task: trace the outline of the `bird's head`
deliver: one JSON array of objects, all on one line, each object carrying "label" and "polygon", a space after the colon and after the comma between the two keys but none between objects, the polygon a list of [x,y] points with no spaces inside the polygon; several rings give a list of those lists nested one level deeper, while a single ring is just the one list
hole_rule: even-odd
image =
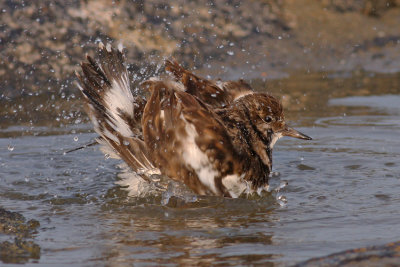
[{"label": "bird's head", "polygon": [[248,115],[251,121],[255,131],[268,141],[271,150],[278,139],[284,136],[307,140],[311,140],[312,138],[288,126],[285,121],[282,105],[276,98],[270,95],[262,93],[255,93],[244,96],[244,101],[247,105]]}]

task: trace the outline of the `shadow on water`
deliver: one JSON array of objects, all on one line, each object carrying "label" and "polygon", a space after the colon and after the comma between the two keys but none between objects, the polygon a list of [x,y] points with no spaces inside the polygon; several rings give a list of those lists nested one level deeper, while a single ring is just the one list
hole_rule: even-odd
[{"label": "shadow on water", "polygon": [[96,136],[82,113],[79,98],[40,96],[1,103],[0,156],[0,198],[2,207],[39,221],[40,225],[31,237],[40,248],[39,264],[110,265],[128,265],[133,263],[141,265],[236,265],[241,264],[286,265],[350,248],[383,243],[400,239],[398,229],[398,189],[400,144],[397,135],[399,128],[400,74],[376,74],[355,72],[351,73],[333,73],[293,74],[284,79],[263,81],[253,79],[252,84],[258,90],[266,90],[282,98],[288,120],[298,129],[314,138],[312,142],[284,139],[279,141],[274,150],[274,175],[270,182],[275,186],[286,180],[289,184],[282,192],[288,200],[287,205],[279,205],[272,193],[261,198],[247,199],[227,199],[215,197],[197,197],[188,202],[173,196],[163,205],[163,197],[132,198],[115,183],[119,170],[116,166],[119,162],[105,157],[95,146],[64,155],[65,151],[89,142]]}]

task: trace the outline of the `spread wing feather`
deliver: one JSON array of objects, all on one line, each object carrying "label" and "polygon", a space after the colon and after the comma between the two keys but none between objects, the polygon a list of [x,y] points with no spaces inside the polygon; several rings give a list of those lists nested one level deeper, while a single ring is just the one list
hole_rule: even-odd
[{"label": "spread wing feather", "polygon": [[87,61],[82,63],[81,66],[83,75],[76,73],[80,81],[79,88],[85,97],[85,108],[94,126],[95,130],[101,137],[101,143],[105,143],[111,147],[116,153],[120,157],[125,161],[136,171],[147,171],[155,168],[148,158],[148,153],[142,137],[142,130],[140,122],[146,101],[142,97],[133,95],[130,88],[128,73],[124,64],[123,55],[119,50],[100,44],[98,53],[99,57],[99,62],[97,62],[87,55]]},{"label": "spread wing feather", "polygon": [[[218,120],[218,116],[203,103],[191,95],[183,92],[176,92],[175,95],[181,104],[182,110],[181,112],[186,121],[194,125],[200,138],[196,138],[196,142],[199,147],[213,162],[214,167],[220,171],[222,176],[225,176],[236,172],[233,166],[240,167],[239,161],[237,161],[238,157],[228,134],[222,122]],[[237,160],[236,164],[233,163]]]},{"label": "spread wing feather", "polygon": [[[151,157],[154,163],[162,172],[171,177],[183,178],[185,183],[198,194],[206,194],[210,193],[229,196],[229,193],[222,184],[222,178],[235,172],[240,165],[235,150],[223,125],[216,117],[212,110],[198,98],[186,92],[181,91],[179,83],[160,81],[149,81],[145,83],[151,94],[143,114],[143,132],[145,143],[149,146]],[[205,178],[201,170],[209,170],[210,176]]]},{"label": "spread wing feather", "polygon": [[223,81],[211,81],[197,76],[184,68],[175,60],[166,60],[165,65],[166,70],[173,74],[176,80],[181,82],[185,88],[185,92],[197,97],[205,103],[213,108],[219,108],[227,106],[239,97],[248,94],[253,93],[253,88],[243,80],[222,82]]}]

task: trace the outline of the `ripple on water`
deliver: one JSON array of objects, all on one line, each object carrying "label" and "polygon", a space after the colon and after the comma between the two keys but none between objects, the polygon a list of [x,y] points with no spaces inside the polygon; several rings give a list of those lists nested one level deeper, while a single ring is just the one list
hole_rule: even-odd
[{"label": "ripple on water", "polygon": [[383,95],[377,96],[355,96],[340,98],[330,99],[328,103],[329,105],[344,106],[363,107],[367,107],[372,108],[376,110],[384,110],[391,114],[400,114],[400,95]]}]

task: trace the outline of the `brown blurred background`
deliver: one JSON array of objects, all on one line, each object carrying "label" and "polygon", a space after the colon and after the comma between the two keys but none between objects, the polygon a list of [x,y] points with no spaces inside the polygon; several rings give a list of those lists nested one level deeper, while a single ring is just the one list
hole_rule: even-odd
[{"label": "brown blurred background", "polygon": [[254,77],[273,78],[292,70],[329,71],[351,71],[357,69],[382,72],[396,72],[400,70],[400,0],[303,0],[195,1],[179,0],[173,1],[155,0],[141,1],[79,0],[58,1],[50,0],[24,1],[5,0],[0,2],[0,96],[2,100],[24,95],[41,94],[46,92],[68,95],[76,91],[73,74],[86,53],[94,54],[94,48],[99,41],[121,43],[127,48],[127,57],[132,70],[151,61],[162,61],[163,57],[173,56],[186,66],[202,74],[209,74],[213,77],[221,76],[225,78]]}]

